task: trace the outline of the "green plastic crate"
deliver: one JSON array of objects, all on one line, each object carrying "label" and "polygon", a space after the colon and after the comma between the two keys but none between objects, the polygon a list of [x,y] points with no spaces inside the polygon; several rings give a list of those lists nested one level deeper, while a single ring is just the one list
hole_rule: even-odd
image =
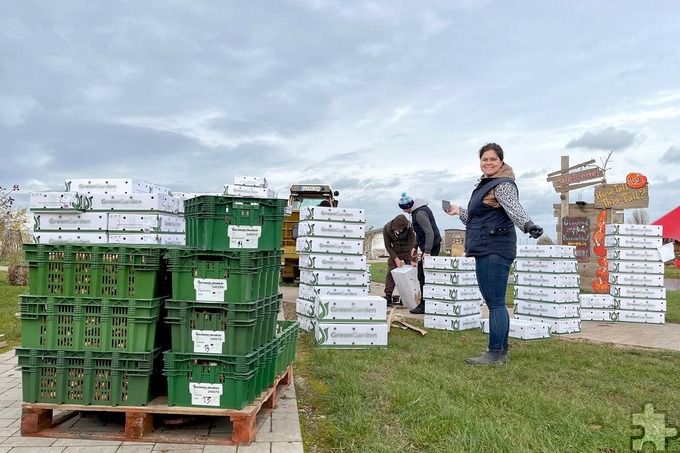
[{"label": "green plastic crate", "polygon": [[57,350],[75,350],[109,352],[147,352],[156,349],[157,329],[164,298],[144,299],[101,299],[84,297],[40,296],[21,295],[19,305],[20,313],[22,346],[29,348],[43,348]]},{"label": "green plastic crate", "polygon": [[282,233],[285,208],[288,200],[282,199],[266,199],[224,196],[215,196],[203,195],[185,201],[184,212],[186,224],[186,245],[192,247],[203,250],[213,250],[232,251],[248,249],[255,250],[277,250],[281,248]]},{"label": "green plastic crate", "polygon": [[144,406],[164,389],[164,381],[157,372],[161,349],[146,353],[104,353],[88,351],[62,351],[16,348],[19,366],[22,371],[23,402],[115,406]]},{"label": "green plastic crate", "polygon": [[162,256],[166,253],[166,248],[157,247],[125,246],[110,244],[93,245],[53,244],[24,244],[23,247],[29,267],[29,293],[33,295],[50,295],[135,298],[147,299],[169,295],[169,287],[164,277]]},{"label": "green plastic crate", "polygon": [[170,249],[166,256],[168,260],[168,269],[171,274],[172,288],[172,299],[190,301],[245,303],[253,302],[276,294],[278,287],[278,277],[280,266],[281,251],[247,252],[220,252],[200,251],[190,248]]},{"label": "green plastic crate", "polygon": [[172,352],[185,353],[214,354],[248,354],[273,339],[275,322],[281,303],[281,295],[276,295],[259,301],[245,304],[215,303],[169,300],[165,303],[167,311],[165,322],[171,325]]},{"label": "green plastic crate", "polygon": [[276,360],[275,371],[276,375],[281,374],[295,359],[297,341],[299,333],[299,321],[294,321],[286,320],[286,321],[277,321],[277,334],[276,338],[279,342],[279,350]]},{"label": "green plastic crate", "polygon": [[240,356],[212,356],[197,354],[185,354],[168,351],[164,352],[164,367],[163,374],[167,377],[168,387],[168,405],[172,406],[199,407],[207,407],[227,409],[240,409],[253,401],[261,393],[257,389],[257,380],[259,376],[259,361],[264,352],[264,346],[251,354]]}]

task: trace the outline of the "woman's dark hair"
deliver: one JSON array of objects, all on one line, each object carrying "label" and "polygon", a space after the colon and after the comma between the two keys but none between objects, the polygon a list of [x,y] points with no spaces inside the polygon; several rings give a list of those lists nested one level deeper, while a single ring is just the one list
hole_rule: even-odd
[{"label": "woman's dark hair", "polygon": [[489,143],[485,145],[479,150],[479,158],[481,159],[482,156],[486,151],[493,150],[502,162],[504,159],[504,154],[503,150],[500,145],[499,145],[495,143]]}]

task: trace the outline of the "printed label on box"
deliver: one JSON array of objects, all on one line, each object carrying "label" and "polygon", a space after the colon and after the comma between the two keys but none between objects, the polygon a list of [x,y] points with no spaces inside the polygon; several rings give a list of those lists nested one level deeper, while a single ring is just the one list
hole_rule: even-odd
[{"label": "printed label on box", "polygon": [[225,341],[225,331],[197,330],[192,330],[191,334],[194,345],[194,352],[198,353],[221,354],[223,350],[223,344]]},{"label": "printed label on box", "polygon": [[229,239],[230,248],[257,248],[259,244],[259,239],[261,235],[261,226],[240,226],[230,225],[228,228],[227,235]]},{"label": "printed label on box", "polygon": [[191,405],[212,406],[219,407],[221,396],[223,392],[223,384],[192,383],[189,383],[189,391],[191,395]]},{"label": "printed label on box", "polygon": [[227,289],[227,279],[194,278],[194,288],[196,292],[196,301],[219,302],[224,302],[224,294]]}]

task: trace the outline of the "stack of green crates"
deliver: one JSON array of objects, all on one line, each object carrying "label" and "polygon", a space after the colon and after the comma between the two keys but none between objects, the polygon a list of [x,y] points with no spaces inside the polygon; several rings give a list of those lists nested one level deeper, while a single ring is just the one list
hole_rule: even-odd
[{"label": "stack of green crates", "polygon": [[172,284],[172,298],[166,302],[167,313],[165,320],[171,330],[172,349],[164,354],[164,373],[168,379],[168,405],[240,409],[258,397],[292,361],[281,370],[282,341],[276,319],[281,306],[282,295],[277,292],[282,255],[281,238],[286,200],[219,196],[201,196],[185,201],[186,247],[169,250],[166,256]]},{"label": "stack of green crates", "polygon": [[16,351],[22,372],[23,401],[62,404],[145,405],[163,388],[158,365],[162,348],[161,311],[170,289],[162,258],[166,249],[157,247],[125,246],[114,244],[23,244],[29,268],[29,294],[20,296],[19,308],[22,344]]}]

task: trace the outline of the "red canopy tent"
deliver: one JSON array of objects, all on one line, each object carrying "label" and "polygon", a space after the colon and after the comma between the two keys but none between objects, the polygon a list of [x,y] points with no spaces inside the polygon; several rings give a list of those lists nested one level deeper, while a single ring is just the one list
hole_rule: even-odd
[{"label": "red canopy tent", "polygon": [[655,225],[663,225],[663,238],[671,238],[680,241],[680,205],[674,209],[655,221],[650,224]]}]

